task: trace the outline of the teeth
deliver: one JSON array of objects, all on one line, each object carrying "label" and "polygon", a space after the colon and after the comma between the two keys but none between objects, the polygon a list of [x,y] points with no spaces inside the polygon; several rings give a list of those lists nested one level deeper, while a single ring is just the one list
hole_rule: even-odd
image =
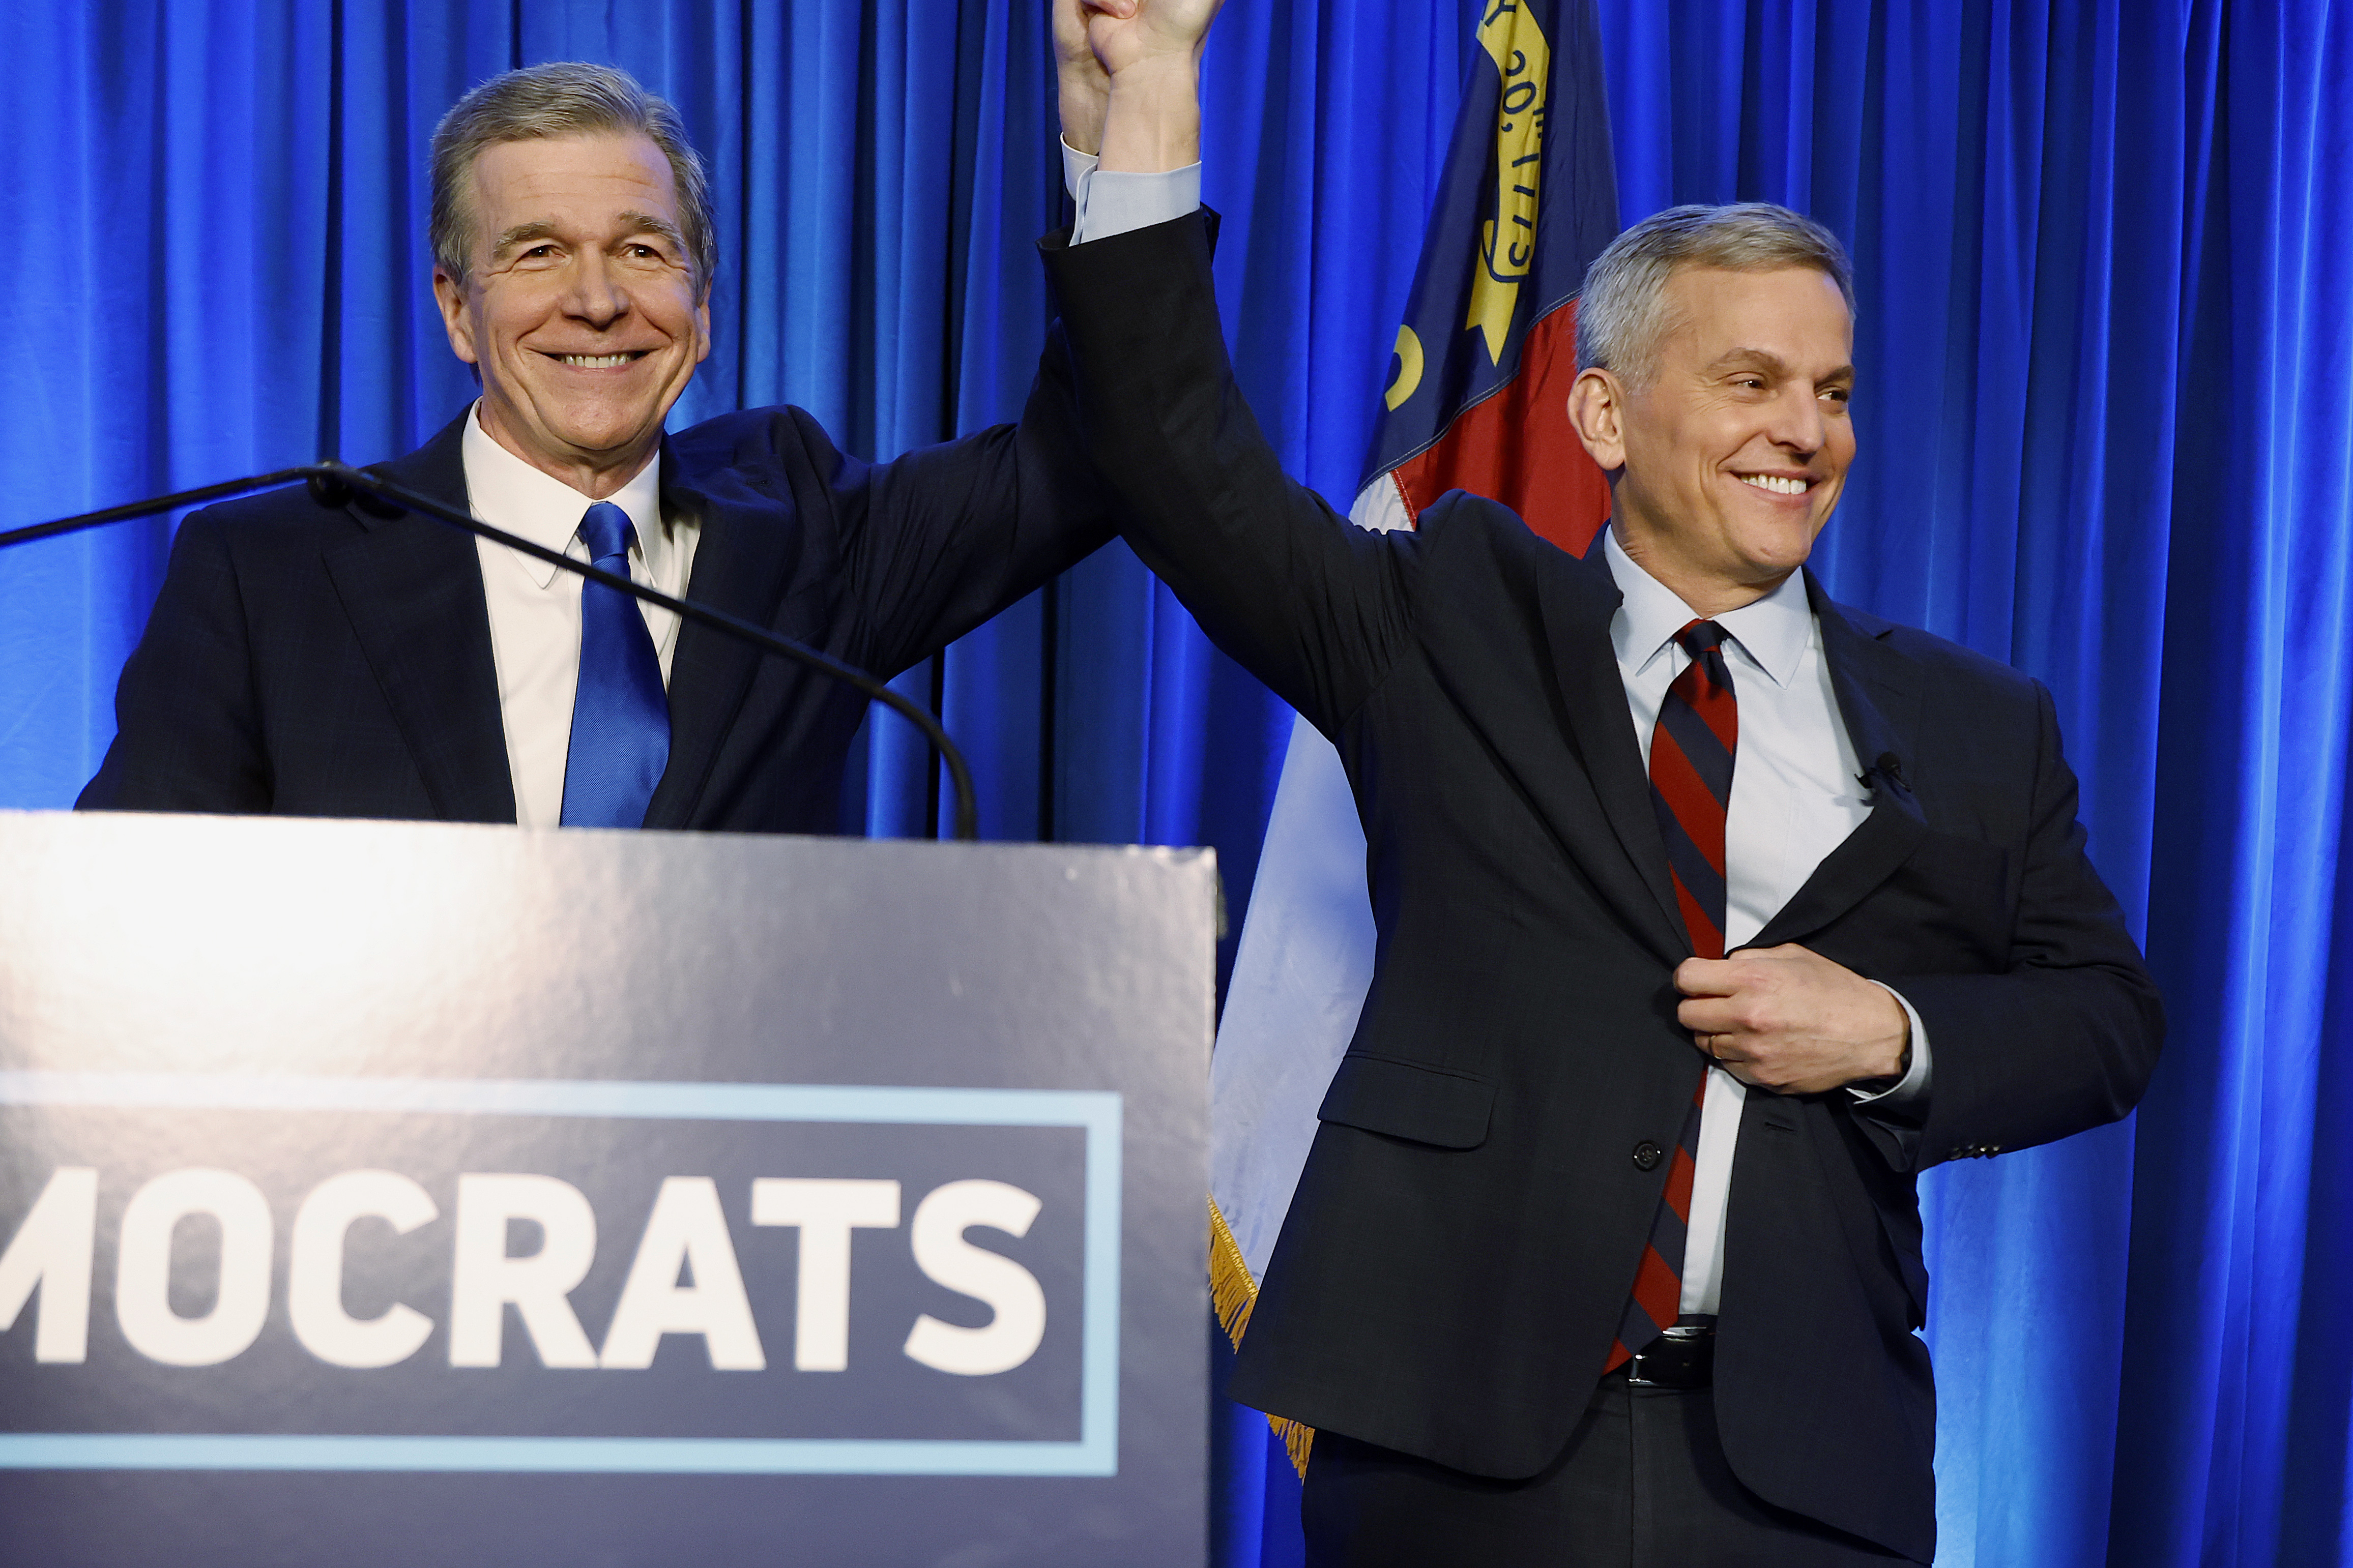
[{"label": "teeth", "polygon": [[558,356],[563,363],[568,365],[586,368],[617,368],[628,363],[630,356],[624,353],[606,355],[566,354]]},{"label": "teeth", "polygon": [[1765,475],[1742,475],[1737,477],[1745,483],[1777,493],[1789,495],[1802,495],[1810,489],[1809,481],[1803,479]]}]

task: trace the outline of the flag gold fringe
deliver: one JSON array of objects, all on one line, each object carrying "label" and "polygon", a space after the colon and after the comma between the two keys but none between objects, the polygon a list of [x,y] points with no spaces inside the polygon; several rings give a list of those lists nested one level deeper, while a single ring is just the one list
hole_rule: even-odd
[{"label": "flag gold fringe", "polygon": [[[1220,1326],[1233,1344],[1239,1349],[1255,1304],[1259,1289],[1213,1195],[1208,1200],[1210,1237],[1209,1275],[1212,1304]],[[1282,1439],[1296,1472],[1304,1479],[1314,1434],[1314,1428],[1294,1420],[1270,1415],[1266,1417],[1272,1432]]]},{"label": "flag gold fringe", "polygon": [[1208,1204],[1210,1235],[1209,1271],[1213,1310],[1233,1345],[1239,1348],[1256,1300],[1257,1288],[1246,1262],[1213,1196]]}]

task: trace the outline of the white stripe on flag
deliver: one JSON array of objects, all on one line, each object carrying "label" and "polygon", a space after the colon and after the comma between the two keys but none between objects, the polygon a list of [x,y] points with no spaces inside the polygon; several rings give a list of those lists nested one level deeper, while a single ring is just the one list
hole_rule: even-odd
[{"label": "white stripe on flag", "polygon": [[[1211,1072],[1211,1193],[1256,1283],[1265,1269],[1317,1127],[1316,1111],[1355,1029],[1372,973],[1375,935],[1365,877],[1366,841],[1340,761],[1331,743],[1304,721],[1295,718],[1228,992]],[[1411,524],[1394,480],[1385,474],[1365,488],[1351,521],[1380,531]]]}]

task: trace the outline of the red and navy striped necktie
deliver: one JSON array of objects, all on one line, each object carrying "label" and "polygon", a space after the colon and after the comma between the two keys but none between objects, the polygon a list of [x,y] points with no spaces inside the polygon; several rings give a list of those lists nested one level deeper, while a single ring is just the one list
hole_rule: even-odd
[{"label": "red and navy striped necktie", "polygon": [[[1694,620],[1674,639],[1692,660],[1665,694],[1654,729],[1649,762],[1652,802],[1667,853],[1677,900],[1697,957],[1723,958],[1726,913],[1725,831],[1738,731],[1737,708],[1722,647],[1728,635],[1714,621]],[[1683,1121],[1654,1221],[1605,1372],[1623,1363],[1676,1321],[1680,1313],[1686,1234],[1706,1079],[1704,1073]]]},{"label": "red and navy striped necktie", "polygon": [[1724,957],[1725,910],[1725,831],[1738,731],[1737,707],[1722,647],[1728,636],[1715,621],[1694,620],[1676,634],[1675,640],[1692,660],[1667,689],[1654,729],[1649,763],[1652,805],[1665,845],[1677,898],[1696,956],[1713,959]]}]

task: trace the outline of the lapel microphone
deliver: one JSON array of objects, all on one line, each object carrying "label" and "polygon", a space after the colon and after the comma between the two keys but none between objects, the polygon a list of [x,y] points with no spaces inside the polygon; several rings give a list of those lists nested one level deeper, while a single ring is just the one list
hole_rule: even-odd
[{"label": "lapel microphone", "polygon": [[1883,783],[1900,791],[1906,790],[1900,758],[1894,752],[1883,752],[1856,777],[1859,785],[1867,791],[1875,792]]}]

